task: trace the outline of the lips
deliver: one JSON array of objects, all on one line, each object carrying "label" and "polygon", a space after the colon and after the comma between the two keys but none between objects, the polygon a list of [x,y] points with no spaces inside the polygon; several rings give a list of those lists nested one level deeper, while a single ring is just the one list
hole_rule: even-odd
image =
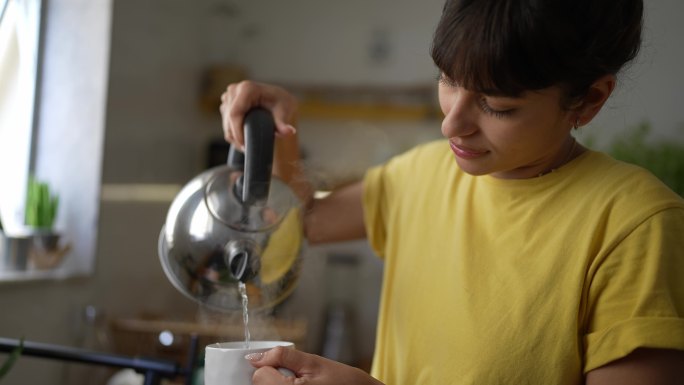
[{"label": "lips", "polygon": [[485,150],[475,149],[459,144],[449,141],[450,146],[455,155],[461,158],[466,159],[473,159],[481,157],[487,154],[489,151]]}]

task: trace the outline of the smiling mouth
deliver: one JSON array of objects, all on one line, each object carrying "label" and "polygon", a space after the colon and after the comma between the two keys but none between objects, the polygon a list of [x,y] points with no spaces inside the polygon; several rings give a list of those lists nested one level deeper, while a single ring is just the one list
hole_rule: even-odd
[{"label": "smiling mouth", "polygon": [[487,154],[490,151],[483,150],[479,150],[470,148],[460,145],[456,144],[452,141],[448,141],[452,150],[456,156],[465,159],[472,159],[481,157]]}]

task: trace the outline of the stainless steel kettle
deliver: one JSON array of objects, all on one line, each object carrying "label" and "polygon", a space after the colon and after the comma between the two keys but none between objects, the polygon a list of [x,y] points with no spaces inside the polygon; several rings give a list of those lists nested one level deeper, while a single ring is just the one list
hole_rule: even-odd
[{"label": "stainless steel kettle", "polygon": [[285,183],[271,175],[273,159],[275,125],[271,113],[264,109],[254,108],[245,115],[245,154],[231,147],[227,164],[207,170],[194,178],[184,186],[172,202],[159,238],[158,251],[164,271],[174,286],[188,297],[217,310],[241,311],[242,303],[238,287],[239,282],[246,283],[251,311],[271,308],[286,298],[296,287],[301,261],[300,254],[303,240],[302,203]]}]

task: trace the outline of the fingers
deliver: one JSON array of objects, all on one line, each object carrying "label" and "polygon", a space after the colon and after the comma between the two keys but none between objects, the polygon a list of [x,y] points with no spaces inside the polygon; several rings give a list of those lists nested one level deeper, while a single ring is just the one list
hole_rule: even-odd
[{"label": "fingers", "polygon": [[[247,355],[246,358],[252,365],[258,368],[253,375],[253,383],[256,385],[277,384],[304,384],[306,380],[301,377],[310,371],[313,364],[310,355],[291,348],[281,347],[277,347],[262,353],[255,353]],[[296,376],[291,376],[285,375],[282,368],[288,369],[294,372]]]},{"label": "fingers", "polygon": [[222,123],[225,139],[234,145],[244,149],[243,123],[245,114],[251,109],[258,106],[264,107],[272,112],[276,127],[276,135],[281,136],[293,135],[297,131],[292,125],[297,107],[296,99],[286,91],[278,87],[272,86],[251,81],[229,84],[221,97],[220,111],[222,116]]},{"label": "fingers", "polygon": [[285,376],[279,372],[280,371],[270,366],[262,367],[257,369],[252,377],[252,383],[255,385],[291,385],[296,383],[300,384],[303,382],[295,382],[297,378],[290,376]]},{"label": "fingers", "polygon": [[[253,376],[253,385],[298,385],[331,384],[381,385],[382,384],[360,369],[346,365],[313,354],[305,353],[291,348],[277,347],[262,353],[253,353],[246,356],[250,363],[257,368]],[[295,373],[295,377],[287,377],[280,373],[276,368],[286,368],[291,370]]]},{"label": "fingers", "polygon": [[226,91],[222,94],[221,99],[222,103],[220,109],[222,116],[222,120],[224,135],[225,139],[232,144],[242,148],[244,144],[243,130],[242,130],[244,115],[255,105],[254,86],[245,82],[241,82],[228,85]]},{"label": "fingers", "polygon": [[265,366],[286,368],[291,370],[298,374],[305,370],[310,370],[315,364],[315,360],[308,354],[295,349],[279,346],[262,353],[251,354],[246,357],[252,365],[258,368],[265,367]]},{"label": "fingers", "polygon": [[224,132],[224,136],[225,140],[232,143],[233,139],[233,136],[228,118],[228,113],[230,109],[230,102],[231,98],[230,94],[231,90],[231,86],[229,85],[226,90],[221,96],[221,100],[220,111],[222,118],[222,127]]}]

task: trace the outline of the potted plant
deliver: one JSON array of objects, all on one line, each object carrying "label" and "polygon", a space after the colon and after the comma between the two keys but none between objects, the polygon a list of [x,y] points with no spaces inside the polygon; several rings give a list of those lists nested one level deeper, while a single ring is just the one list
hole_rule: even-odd
[{"label": "potted plant", "polygon": [[[613,141],[608,148],[608,152],[617,159],[638,165],[647,169],[660,179],[674,191],[684,198],[684,141],[663,141],[649,140],[648,136],[651,130],[650,123],[644,122],[629,130],[626,134]],[[684,127],[679,128],[684,131]]]},{"label": "potted plant", "polygon": [[30,258],[34,266],[38,268],[52,268],[58,264],[68,249],[68,247],[59,247],[60,234],[54,230],[54,224],[57,216],[59,205],[59,196],[50,190],[48,183],[39,181],[35,177],[31,176],[28,183],[25,210],[24,214],[25,224],[30,231],[30,235],[33,241],[33,246],[30,254]]},{"label": "potted plant", "polygon": [[31,176],[28,183],[25,211],[25,225],[32,229],[32,234],[39,245],[48,250],[53,249],[56,247],[59,236],[53,229],[59,204],[59,199],[57,195],[51,192],[49,185],[44,182],[38,181],[35,177]]}]

